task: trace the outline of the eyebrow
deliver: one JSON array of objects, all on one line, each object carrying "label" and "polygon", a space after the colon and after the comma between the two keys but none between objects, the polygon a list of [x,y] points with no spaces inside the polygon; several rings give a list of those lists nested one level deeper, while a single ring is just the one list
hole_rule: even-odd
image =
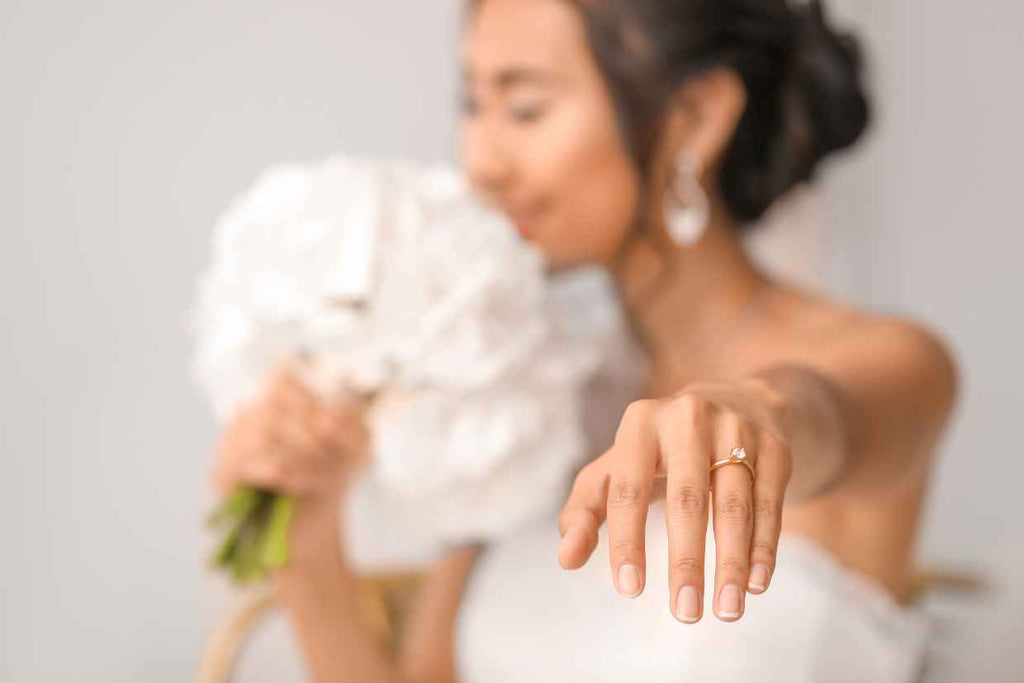
[{"label": "eyebrow", "polygon": [[[524,83],[556,84],[561,82],[565,79],[554,73],[534,68],[521,66],[502,68],[492,79],[497,90],[506,90],[517,84]],[[467,83],[473,80],[473,72],[467,68],[463,73],[463,82]]]}]

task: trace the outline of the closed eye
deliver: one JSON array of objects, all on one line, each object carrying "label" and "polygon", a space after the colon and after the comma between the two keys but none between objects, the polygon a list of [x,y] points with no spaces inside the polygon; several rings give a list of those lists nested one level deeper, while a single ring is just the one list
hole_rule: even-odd
[{"label": "closed eye", "polygon": [[511,109],[512,117],[519,122],[532,122],[538,119],[543,115],[545,108],[543,105],[533,105],[529,106],[514,107]]}]

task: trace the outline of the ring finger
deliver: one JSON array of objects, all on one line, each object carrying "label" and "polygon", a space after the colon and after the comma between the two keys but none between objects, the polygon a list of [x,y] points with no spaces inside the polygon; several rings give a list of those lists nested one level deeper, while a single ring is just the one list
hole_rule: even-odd
[{"label": "ring finger", "polygon": [[[713,510],[713,522],[716,552],[715,596],[714,607],[716,615],[722,621],[734,621],[743,614],[745,591],[748,582],[750,557],[749,552],[753,525],[752,476],[746,465],[730,463],[720,467],[711,474]],[[722,414],[717,423],[714,460],[729,458],[734,447],[742,447],[753,465],[756,460],[755,443],[749,429],[738,416],[732,413]]]}]

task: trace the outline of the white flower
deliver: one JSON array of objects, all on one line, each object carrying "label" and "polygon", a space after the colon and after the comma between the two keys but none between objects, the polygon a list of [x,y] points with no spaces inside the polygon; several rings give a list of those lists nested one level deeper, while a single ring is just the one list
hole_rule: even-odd
[{"label": "white flower", "polygon": [[[477,204],[460,174],[445,166],[336,156],[316,163],[282,165],[261,174],[249,191],[231,205],[215,226],[212,264],[199,280],[198,297],[188,323],[198,342],[193,372],[221,420],[260,390],[267,372],[281,357],[305,354],[312,360],[302,368],[308,383],[328,402],[343,387],[378,392],[368,418],[374,445],[373,464],[349,501],[355,508],[354,555],[364,567],[388,558],[374,550],[382,537],[404,534],[437,545],[497,535],[558,505],[572,472],[592,453],[583,428],[584,389],[604,365],[638,369],[611,286],[596,269],[547,278],[541,253],[520,239],[503,218]],[[622,386],[639,373],[619,371]]]}]

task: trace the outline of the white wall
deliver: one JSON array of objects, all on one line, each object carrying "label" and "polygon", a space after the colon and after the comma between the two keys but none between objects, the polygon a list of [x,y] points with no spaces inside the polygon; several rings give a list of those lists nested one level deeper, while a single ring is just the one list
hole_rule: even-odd
[{"label": "white wall", "polygon": [[964,382],[962,402],[945,447],[922,549],[927,559],[969,562],[981,570],[989,569],[992,553],[1001,548],[1019,567],[1024,566],[1024,524],[1016,508],[1020,495],[1017,481],[1024,475],[1014,428],[1024,407],[1024,309],[1021,298],[1024,293],[1024,208],[1020,183],[1024,149],[1024,97],[1019,70],[1024,61],[1024,4],[1016,0],[995,0],[978,4],[916,0],[852,0],[847,3],[868,41],[875,74],[880,120],[864,148],[828,176],[824,193],[836,287],[879,309],[916,315],[945,333],[959,355]]},{"label": "white wall", "polygon": [[223,587],[200,572],[208,541],[200,522],[211,501],[205,476],[214,434],[212,418],[185,374],[190,349],[181,318],[192,297],[195,274],[208,257],[209,226],[221,209],[265,165],[289,156],[308,160],[335,150],[447,158],[454,152],[455,48],[454,4],[380,0],[201,2],[72,2],[3,0],[0,4],[0,381],[2,472],[0,564],[0,681],[182,681],[190,678],[214,615],[225,600]]},{"label": "white wall", "polygon": [[[0,323],[0,446],[2,453],[0,601],[3,605],[0,680],[179,681],[190,677],[211,623],[227,601],[221,583],[203,576],[200,563],[208,541],[199,523],[211,500],[204,481],[214,425],[185,372],[190,349],[181,320],[207,252],[209,226],[220,210],[264,166],[285,157],[314,158],[334,150],[452,159],[455,142],[455,1],[131,2],[82,3],[8,0],[0,5]],[[922,546],[925,559],[964,562],[1004,579],[1024,575],[1024,537],[1018,490],[1024,474],[1015,427],[1020,421],[1024,325],[1020,311],[1024,235],[1019,188],[1024,98],[1012,75],[1024,61],[1024,5],[1017,0],[991,0],[985,3],[850,0],[845,13],[865,28],[873,51],[883,112],[877,129],[863,150],[831,169],[822,196],[832,289],[870,305],[920,316],[950,335],[965,368],[965,398],[942,458]],[[1006,616],[1002,639],[1023,622]]]},{"label": "white wall", "polygon": [[1024,64],[1024,3],[1014,0],[968,3],[927,0],[846,0],[844,9],[866,37],[874,70],[880,117],[868,143],[827,177],[822,195],[823,213],[827,216],[833,289],[882,310],[913,315],[943,332],[959,357],[963,387],[956,416],[942,449],[920,544],[920,560],[925,566],[966,569],[989,578],[996,590],[981,601],[949,600],[939,613],[959,615],[949,631],[951,647],[938,643],[946,669],[928,681],[1018,681],[1024,664],[1024,582],[1024,517],[1019,513],[1024,472],[1018,434],[1024,402],[1024,210],[1020,168],[1024,157],[1024,94],[1019,68]]}]

